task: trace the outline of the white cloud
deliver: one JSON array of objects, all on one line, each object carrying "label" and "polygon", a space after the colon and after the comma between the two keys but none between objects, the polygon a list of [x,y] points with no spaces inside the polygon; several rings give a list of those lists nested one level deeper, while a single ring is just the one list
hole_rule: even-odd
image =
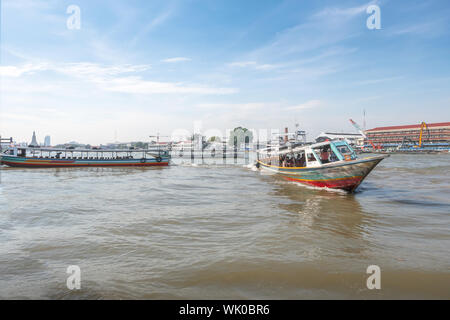
[{"label": "white cloud", "polygon": [[287,110],[302,110],[306,109],[315,108],[322,106],[323,106],[323,102],[320,100],[310,100],[302,104],[288,107],[284,108]]},{"label": "white cloud", "polygon": [[196,85],[186,85],[181,83],[163,82],[150,81],[144,80],[139,77],[124,77],[120,78],[110,79],[106,81],[99,81],[104,90],[118,92],[136,94],[177,94],[175,93],[184,94],[229,94],[236,93],[238,90],[234,88],[219,88]]},{"label": "white cloud", "polygon": [[191,59],[186,57],[177,57],[173,58],[170,58],[162,60],[161,60],[162,62],[171,63],[182,62],[191,61]]},{"label": "white cloud", "polygon": [[364,14],[367,6],[377,2],[372,0],[364,5],[355,7],[339,8],[326,8],[312,15],[308,18],[298,24],[278,32],[272,40],[266,44],[256,49],[248,55],[248,60],[264,60],[276,58],[285,61],[292,59],[298,59],[301,53],[305,54],[314,50],[328,47],[358,35],[361,31],[354,31],[352,23],[358,16]]},{"label": "white cloud", "polygon": [[269,70],[274,69],[278,67],[277,65],[269,64],[261,64],[263,65],[258,65],[254,67],[258,70]]},{"label": "white cloud", "polygon": [[116,65],[108,66],[92,63],[79,62],[81,63],[51,64],[37,64],[39,65],[27,64],[19,67],[13,66],[6,66],[0,67],[1,76],[20,77],[35,71],[53,71],[71,77],[76,78],[82,81],[87,81],[95,84],[104,91],[109,91],[134,94],[174,94],[178,93],[183,94],[231,94],[239,91],[235,88],[222,88],[212,87],[195,84],[187,84],[179,82],[162,82],[146,80],[138,76],[131,76],[125,74],[133,74],[145,71],[149,69],[150,65]]},{"label": "white cloud", "polygon": [[404,79],[404,76],[397,76],[395,77],[384,78],[374,79],[369,79],[360,81],[353,84],[354,85],[365,85],[376,84],[380,83],[387,82]]},{"label": "white cloud", "polygon": [[255,61],[239,61],[237,62],[229,63],[228,66],[231,67],[245,68],[249,67],[253,68],[257,70],[270,70],[279,67],[278,65],[270,64],[260,64]]},{"label": "white cloud", "polygon": [[83,62],[79,63],[72,63],[55,66],[52,67],[53,70],[62,73],[69,75],[86,77],[85,76],[99,77],[110,76],[114,76],[125,73],[133,73],[142,72],[150,69],[151,65],[129,65],[131,64],[121,65],[106,66],[102,65],[93,63],[86,63]]},{"label": "white cloud", "polygon": [[175,11],[176,8],[172,5],[171,5],[164,11],[163,11],[144,26],[141,29],[133,38],[131,41],[131,45],[135,45],[141,37],[145,36],[145,35],[158,26],[162,24],[166,21],[172,16]]},{"label": "white cloud", "polygon": [[173,14],[173,8],[168,8],[167,10],[162,12],[157,16],[149,23],[145,29],[146,33],[147,32],[152,29],[152,28],[162,24]]},{"label": "white cloud", "polygon": [[[7,81],[3,80],[2,83],[2,87],[3,99],[6,93],[16,93],[14,100],[21,101],[30,99],[26,95],[33,94],[59,92],[64,89],[64,86],[59,83],[45,83],[41,82],[37,85],[29,81],[24,81],[20,78],[11,78]],[[12,99],[9,96],[8,99]]]},{"label": "white cloud", "polygon": [[53,7],[58,4],[57,0],[5,0],[3,1],[2,2],[2,6],[8,8],[12,8],[24,10],[29,9],[47,9]]},{"label": "white cloud", "polygon": [[253,66],[257,64],[255,61],[242,61],[240,62],[235,62],[228,64],[230,67],[244,67]]},{"label": "white cloud", "polygon": [[0,66],[0,76],[9,77],[19,77],[40,71],[53,71],[64,74],[75,76],[80,76],[84,77],[89,76],[112,76],[124,73],[130,73],[141,72],[149,69],[151,65],[120,65],[106,66],[94,63],[79,62],[81,63],[50,64],[44,63],[34,64],[30,63],[19,66]]},{"label": "white cloud", "polygon": [[443,34],[448,33],[448,21],[443,19],[436,19],[436,20],[419,23],[414,21],[408,25],[398,25],[393,27],[388,30],[388,34],[392,36],[416,35],[425,36],[438,36]]},{"label": "white cloud", "polygon": [[375,4],[379,1],[371,1],[363,5],[355,7],[342,8],[332,7],[328,7],[320,11],[313,16],[316,17],[321,17],[319,18],[325,17],[338,16],[342,18],[343,17],[353,17],[363,13],[366,12],[367,7],[371,5]]},{"label": "white cloud", "polygon": [[234,110],[232,111],[241,110],[245,110],[245,111],[258,109],[266,107],[272,107],[276,104],[272,103],[260,102],[252,102],[250,103],[208,103],[198,104],[197,107],[203,109],[227,110]]},{"label": "white cloud", "polygon": [[0,76],[3,77],[19,77],[26,74],[30,74],[35,72],[38,71],[46,70],[48,65],[44,64],[24,64],[26,65],[18,66],[0,66]]}]

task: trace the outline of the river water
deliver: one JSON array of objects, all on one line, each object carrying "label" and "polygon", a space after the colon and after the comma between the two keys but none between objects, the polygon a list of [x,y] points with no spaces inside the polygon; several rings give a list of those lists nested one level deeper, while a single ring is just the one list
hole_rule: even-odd
[{"label": "river water", "polygon": [[[193,164],[176,159],[173,166],[165,168],[139,168],[1,169],[0,212],[0,298],[93,299],[341,299],[450,298],[450,154],[435,155],[393,155],[379,164],[354,194],[307,188],[271,175],[261,173],[253,167],[242,164]],[[81,289],[70,291],[66,285],[68,265],[78,265],[81,271]],[[366,285],[368,265],[378,265],[381,271],[381,289],[369,290]]]}]

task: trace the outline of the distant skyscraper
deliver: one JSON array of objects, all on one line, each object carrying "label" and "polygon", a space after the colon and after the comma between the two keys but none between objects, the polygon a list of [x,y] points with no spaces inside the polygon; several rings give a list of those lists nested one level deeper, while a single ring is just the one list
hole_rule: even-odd
[{"label": "distant skyscraper", "polygon": [[45,136],[44,142],[44,146],[47,147],[51,146],[51,140],[49,135]]},{"label": "distant skyscraper", "polygon": [[33,132],[32,141],[29,146],[34,147],[38,147],[39,145],[37,142],[36,136],[34,130]]}]

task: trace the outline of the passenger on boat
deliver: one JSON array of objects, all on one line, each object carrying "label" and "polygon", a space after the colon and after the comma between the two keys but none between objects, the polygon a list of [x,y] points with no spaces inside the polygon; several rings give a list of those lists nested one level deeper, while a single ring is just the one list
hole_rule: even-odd
[{"label": "passenger on boat", "polygon": [[291,165],[291,161],[290,156],[286,154],[284,157],[284,162],[283,167],[290,167]]},{"label": "passenger on boat", "polygon": [[296,165],[298,167],[305,167],[306,162],[305,161],[305,156],[303,151],[301,154],[297,154]]},{"label": "passenger on boat", "polygon": [[339,160],[333,151],[331,151],[330,154],[329,160],[330,162],[334,162]]},{"label": "passenger on boat", "polygon": [[329,161],[329,147],[327,146],[323,148],[321,154],[321,162],[324,163],[328,163]]},{"label": "passenger on boat", "polygon": [[285,167],[286,165],[286,155],[280,155],[279,158],[279,164],[281,167]]},{"label": "passenger on boat", "polygon": [[287,166],[290,167],[294,167],[295,165],[294,160],[294,156],[292,155],[290,155],[287,162]]}]

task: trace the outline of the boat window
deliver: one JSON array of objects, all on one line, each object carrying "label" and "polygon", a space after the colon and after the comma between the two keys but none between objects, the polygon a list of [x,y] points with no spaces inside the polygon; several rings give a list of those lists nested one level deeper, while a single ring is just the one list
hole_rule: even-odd
[{"label": "boat window", "polygon": [[323,163],[328,163],[329,161],[329,151],[328,144],[327,146],[323,146],[319,147],[313,149],[316,154],[319,158],[322,164]]},{"label": "boat window", "polygon": [[26,155],[26,149],[19,149],[18,152],[18,156],[21,157],[25,157]]},{"label": "boat window", "polygon": [[316,161],[315,156],[311,153],[309,153],[308,156],[308,162],[312,162]]},{"label": "boat window", "polygon": [[349,146],[344,145],[342,146],[337,146],[338,151],[343,155],[347,155],[345,154],[351,155],[352,153],[348,147]]},{"label": "boat window", "polygon": [[323,164],[333,162],[340,160],[328,144],[317,148],[315,148],[313,149],[318,156],[319,156],[320,160]]},{"label": "boat window", "polygon": [[313,152],[308,152],[306,153],[306,157],[308,160],[308,167],[310,166],[314,166],[320,164],[320,162],[319,162],[314,154],[314,150]]},{"label": "boat window", "polygon": [[335,152],[332,150],[330,150],[330,156],[329,161],[332,162],[339,161],[339,159]]}]

